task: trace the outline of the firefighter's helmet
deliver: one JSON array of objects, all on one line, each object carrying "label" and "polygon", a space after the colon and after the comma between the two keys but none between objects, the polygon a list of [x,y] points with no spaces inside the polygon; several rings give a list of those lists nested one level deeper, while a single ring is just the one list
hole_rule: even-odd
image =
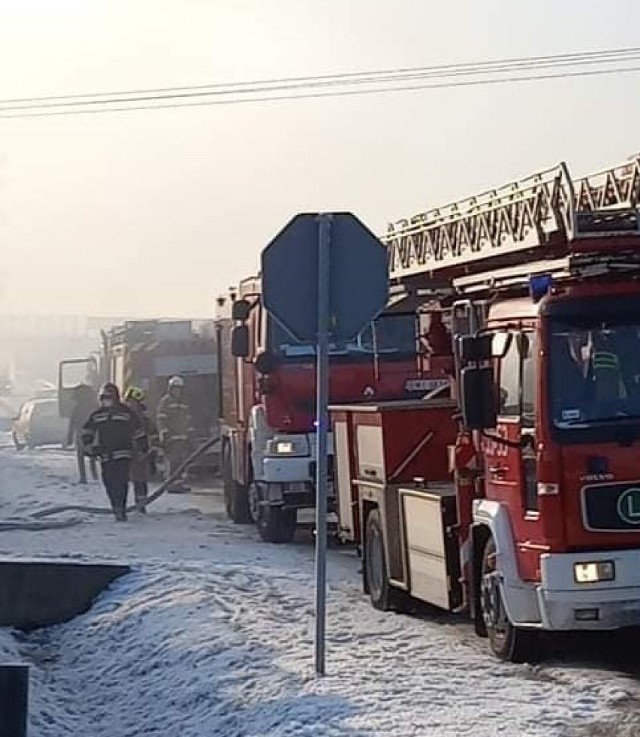
[{"label": "firefighter's helmet", "polygon": [[145,398],[144,391],[137,387],[133,386],[127,389],[125,396],[125,400],[139,402],[143,402]]},{"label": "firefighter's helmet", "polygon": [[168,383],[169,388],[184,388],[185,384],[185,383],[182,377],[178,376],[173,376],[169,381],[169,385]]}]

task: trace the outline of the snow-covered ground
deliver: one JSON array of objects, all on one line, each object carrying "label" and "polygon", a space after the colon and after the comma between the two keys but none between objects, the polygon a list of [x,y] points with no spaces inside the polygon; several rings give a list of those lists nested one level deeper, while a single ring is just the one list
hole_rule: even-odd
[{"label": "snow-covered ground", "polygon": [[[459,737],[572,737],[640,734],[640,723],[634,709],[640,690],[634,677],[622,673],[604,655],[585,665],[584,648],[571,647],[570,661],[516,667],[495,661],[467,624],[445,617],[416,617],[375,612],[359,591],[358,561],[350,552],[329,550],[328,675],[317,681],[312,674],[313,594],[313,548],[307,540],[287,547],[263,545],[250,527],[235,527],[224,519],[219,491],[206,490],[184,497],[165,496],[154,505],[146,518],[132,517],[126,525],[118,525],[108,517],[86,517],[81,524],[62,530],[4,532],[0,536],[0,554],[7,556],[48,556],[127,561],[134,571],[111,587],[88,613],[67,624],[25,636],[0,630],[0,660],[32,662],[31,737],[140,737],[153,734],[164,737]],[[66,503],[105,504],[101,486],[75,487],[73,456],[56,450],[19,453],[0,447],[0,518],[23,515],[36,509]]]}]

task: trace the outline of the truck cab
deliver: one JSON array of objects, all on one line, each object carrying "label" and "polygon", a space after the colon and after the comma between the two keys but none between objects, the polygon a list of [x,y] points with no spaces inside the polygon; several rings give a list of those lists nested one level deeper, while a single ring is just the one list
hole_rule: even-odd
[{"label": "truck cab", "polygon": [[[467,387],[467,425],[479,428],[479,446],[484,474],[484,498],[473,502],[473,541],[477,551],[476,566],[486,581],[488,542],[499,546],[503,574],[490,589],[480,590],[477,600],[497,647],[516,652],[539,630],[613,629],[640,624],[640,580],[637,576],[640,544],[640,474],[637,462],[637,445],[640,440],[640,292],[634,280],[560,283],[556,287],[549,277],[545,295],[537,303],[528,298],[501,302],[491,308],[484,331],[493,343],[494,378],[482,389]],[[491,409],[490,396],[496,397],[495,410]]]}]

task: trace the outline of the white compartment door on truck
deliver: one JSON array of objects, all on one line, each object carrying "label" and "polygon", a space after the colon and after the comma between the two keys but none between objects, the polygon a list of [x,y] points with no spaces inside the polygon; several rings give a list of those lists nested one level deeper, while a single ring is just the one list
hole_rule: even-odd
[{"label": "white compartment door on truck", "polygon": [[462,604],[459,552],[456,535],[453,529],[456,523],[456,499],[453,487],[426,489],[399,489],[401,503],[405,550],[410,594],[416,598],[447,610],[457,609]]},{"label": "white compartment door on truck", "polygon": [[350,466],[349,439],[348,423],[343,420],[337,420],[333,422],[334,442],[334,449],[335,476],[337,484],[336,494],[338,499],[339,523],[339,534],[341,538],[349,542],[354,541],[354,506],[352,494],[352,470]]}]

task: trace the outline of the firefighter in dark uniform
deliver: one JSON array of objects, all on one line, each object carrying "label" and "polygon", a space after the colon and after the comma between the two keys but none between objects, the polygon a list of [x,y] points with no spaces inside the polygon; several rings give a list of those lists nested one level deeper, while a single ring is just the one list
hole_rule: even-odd
[{"label": "firefighter in dark uniform", "polygon": [[[169,474],[173,475],[188,457],[190,448],[190,437],[193,433],[190,410],[184,396],[185,381],[180,377],[175,375],[168,383],[168,393],[161,398],[157,410],[157,422],[161,444],[169,462]],[[185,472],[180,479],[176,480],[168,490],[169,493],[183,493],[190,490],[185,482],[186,474]]]},{"label": "firefighter in dark uniform", "polygon": [[142,444],[147,447],[147,451],[141,450],[135,451],[130,470],[130,480],[133,484],[136,509],[141,513],[146,513],[146,504],[148,496],[148,485],[150,473],[150,448],[154,444],[156,432],[153,424],[148,415],[147,408],[144,402],[145,398],[144,392],[136,387],[130,387],[125,394],[125,403],[137,416],[146,439]]},{"label": "firefighter in dark uniform", "polygon": [[102,388],[99,395],[100,407],[92,413],[83,430],[83,443],[88,452],[98,458],[101,464],[103,482],[116,519],[122,522],[126,521],[126,506],[131,462],[135,453],[148,451],[148,440],[145,445],[145,435],[137,415],[128,407],[121,402],[118,387],[108,382]]}]

